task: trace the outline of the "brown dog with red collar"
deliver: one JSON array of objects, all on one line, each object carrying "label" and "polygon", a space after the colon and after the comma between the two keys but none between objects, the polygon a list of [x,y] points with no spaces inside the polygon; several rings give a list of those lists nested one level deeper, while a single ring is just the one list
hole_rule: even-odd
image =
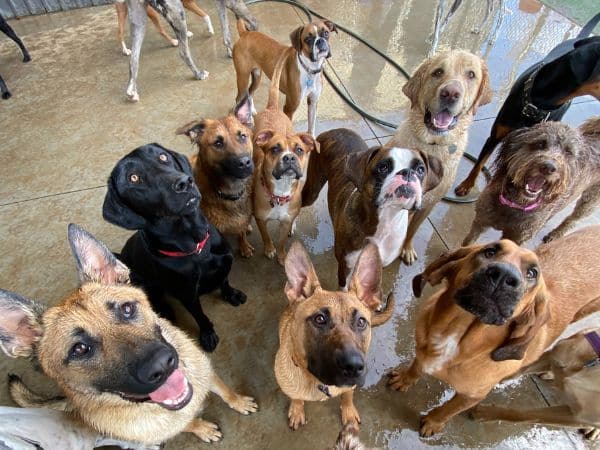
[{"label": "brown dog with red collar", "polygon": [[337,30],[334,24],[329,21],[314,21],[298,28],[292,32],[290,36],[292,47],[285,46],[265,34],[255,31],[247,31],[244,21],[238,20],[238,30],[240,37],[233,47],[233,61],[236,72],[238,91],[236,101],[239,102],[248,91],[251,97],[260,84],[261,72],[265,72],[271,81],[278,59],[289,49],[294,49],[288,52],[281,77],[280,89],[286,96],[286,101],[284,107],[284,113],[291,119],[303,99],[307,97],[308,111],[308,132],[314,137],[315,131],[317,104],[322,90],[322,72],[325,59],[330,57],[331,53],[328,40],[330,33]]},{"label": "brown dog with red collar", "polygon": [[[285,245],[295,219],[299,213],[302,205],[302,191],[306,178],[306,172],[311,151],[319,151],[319,143],[308,133],[294,133],[291,121],[279,108],[279,83],[284,63],[293,51],[290,47],[282,54],[276,65],[265,110],[257,114],[255,118],[254,162],[257,174],[254,178],[254,190],[253,195],[255,219],[263,240],[265,255],[271,259],[276,255],[279,263],[283,266],[286,254]],[[276,220],[280,221],[279,242],[276,249],[267,230],[267,221]]]}]

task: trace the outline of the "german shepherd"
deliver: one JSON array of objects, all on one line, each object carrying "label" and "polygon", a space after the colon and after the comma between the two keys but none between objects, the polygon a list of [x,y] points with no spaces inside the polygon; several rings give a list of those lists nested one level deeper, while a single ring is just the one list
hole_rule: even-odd
[{"label": "german shepherd", "polygon": [[196,417],[209,391],[216,393],[233,409],[245,415],[257,411],[255,399],[235,394],[213,371],[209,359],[186,334],[154,313],[143,291],[128,285],[129,269],[112,254],[104,245],[83,229],[71,223],[68,230],[69,241],[75,258],[80,281],[79,288],[57,305],[49,308],[11,292],[0,290],[0,347],[9,357],[31,357],[38,362],[44,373],[58,384],[66,397],[47,401],[31,391],[15,376],[10,379],[9,386],[13,400],[20,406],[65,409],[99,432],[116,438],[150,444],[161,443],[182,432],[192,432],[204,442],[219,441],[222,435],[217,425]]}]

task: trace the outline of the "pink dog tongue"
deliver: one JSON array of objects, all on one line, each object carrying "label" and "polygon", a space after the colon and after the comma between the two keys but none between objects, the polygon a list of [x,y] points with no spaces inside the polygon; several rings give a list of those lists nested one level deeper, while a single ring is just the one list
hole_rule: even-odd
[{"label": "pink dog tongue", "polygon": [[433,116],[433,122],[434,126],[441,129],[445,129],[449,126],[453,119],[452,115],[446,111],[441,111]]},{"label": "pink dog tongue", "polygon": [[174,400],[181,396],[185,390],[187,381],[182,372],[178,369],[176,369],[163,384],[163,385],[153,392],[148,395],[152,401],[160,403],[166,400]]}]

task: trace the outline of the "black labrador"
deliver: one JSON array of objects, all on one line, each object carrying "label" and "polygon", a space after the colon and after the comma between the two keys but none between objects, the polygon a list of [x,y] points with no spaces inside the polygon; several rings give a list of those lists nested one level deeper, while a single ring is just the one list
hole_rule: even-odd
[{"label": "black labrador", "polygon": [[211,353],[216,348],[219,339],[210,320],[203,312],[199,299],[201,295],[220,289],[223,298],[236,307],[246,301],[246,294],[229,286],[228,277],[233,259],[233,253],[228,243],[217,230],[205,217],[199,206],[201,195],[193,179],[192,169],[187,157],[154,143],[136,148],[117,163],[108,180],[108,188],[103,207],[103,217],[108,221],[124,228],[138,231],[129,238],[118,257],[132,270],[131,281],[143,287],[155,308],[169,318],[173,320],[172,311],[165,302],[165,293],[179,299],[196,321],[200,331],[199,341],[203,349]]},{"label": "black labrador", "polygon": [[[30,55],[27,49],[21,40],[7,22],[4,17],[0,13],[0,31],[3,32],[19,46],[22,52],[23,56],[23,62],[25,63],[31,61]],[[9,99],[12,95],[3,79],[0,74],[0,92],[3,99]]]},{"label": "black labrador", "polygon": [[455,192],[458,196],[467,195],[474,185],[478,175],[498,144],[512,131],[524,127],[530,127],[543,121],[560,121],[568,109],[573,98],[584,95],[592,95],[600,100],[600,36],[588,37],[600,21],[600,13],[598,13],[583,27],[577,37],[562,42],[549,52],[544,59],[525,70],[514,83],[492,126],[491,132],[482,149],[476,163],[467,177],[456,187]]}]

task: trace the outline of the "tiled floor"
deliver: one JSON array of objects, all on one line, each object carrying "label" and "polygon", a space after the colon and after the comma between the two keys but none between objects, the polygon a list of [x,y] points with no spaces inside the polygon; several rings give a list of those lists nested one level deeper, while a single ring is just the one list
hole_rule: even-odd
[{"label": "tiled floor", "polygon": [[[155,141],[189,155],[194,151],[184,138],[174,135],[175,128],[195,118],[221,116],[231,107],[235,96],[235,78],[231,60],[226,58],[218,27],[216,37],[207,37],[202,22],[191,16],[188,23],[196,35],[190,44],[197,63],[211,72],[208,81],[193,81],[174,48],[169,48],[151,26],[146,34],[139,79],[141,103],[132,105],[123,100],[129,61],[119,53],[114,8],[110,6],[10,21],[31,50],[33,61],[25,66],[14,44],[1,37],[0,50],[1,72],[15,97],[0,104],[1,155],[0,160],[0,287],[54,304],[76,286],[75,271],[66,240],[66,225],[72,221],[82,225],[117,251],[130,233],[105,223],[100,216],[106,178],[118,158],[139,145]],[[418,415],[450,396],[447,386],[427,377],[407,394],[392,392],[385,387],[385,372],[414,355],[413,326],[418,303],[410,293],[409,280],[445,249],[456,247],[466,233],[474,214],[472,206],[441,203],[418,233],[416,244],[419,260],[412,268],[396,263],[385,270],[385,289],[395,289],[398,300],[394,320],[374,331],[366,386],[354,396],[363,420],[361,436],[368,445],[394,449],[415,448],[583,448],[587,446],[574,431],[495,423],[480,425],[463,414],[452,421],[443,433],[431,439],[418,439]],[[248,293],[248,303],[236,309],[209,295],[203,302],[222,339],[212,359],[220,375],[238,390],[257,396],[261,411],[250,417],[241,417],[213,398],[208,401],[204,416],[221,424],[226,438],[217,447],[229,449],[323,449],[334,442],[339,430],[338,400],[307,405],[308,425],[294,433],[285,426],[287,401],[277,387],[272,369],[277,342],[277,320],[285,304],[283,293],[284,274],[280,267],[262,256],[260,237],[254,231],[250,240],[259,251],[251,260],[236,259],[231,283]],[[539,59],[558,42],[577,33],[577,25],[533,0],[507,0],[481,24],[487,1],[465,0],[442,34],[438,48],[466,48],[487,58],[495,94],[493,103],[480,109],[470,134],[469,151],[476,155],[512,82],[524,68]],[[306,3],[320,13],[362,35],[412,72],[430,50],[436,1],[432,0],[342,0],[326,2],[311,0]],[[397,122],[408,104],[400,89],[405,80],[363,46],[342,34],[332,37],[333,53],[329,67],[356,101],[372,113]],[[332,231],[323,194],[314,207],[302,211],[295,236],[309,247],[323,285],[335,287]],[[371,144],[386,140],[393,131],[366,122],[339,99],[328,85],[320,100],[317,132],[340,126],[356,129]],[[526,379],[496,389],[487,401],[518,406],[545,405],[547,388],[540,380]],[[290,31],[300,23],[300,16],[284,4],[253,5],[262,30],[286,42]],[[50,393],[54,387],[27,362],[1,357],[0,380],[9,372],[19,373],[34,388]],[[591,115],[600,114],[600,102],[584,97],[571,108],[565,120],[575,126]],[[204,446],[191,436],[181,435],[165,445],[168,450]],[[306,109],[301,107],[296,118],[296,129],[305,130]],[[194,324],[182,313],[180,324],[194,334]],[[266,82],[256,99],[257,108],[265,103]],[[0,389],[0,405],[12,404],[5,389]],[[212,2],[201,1],[216,22],[217,15]],[[584,223],[600,223],[599,212]],[[459,178],[469,169],[466,162]]]}]

